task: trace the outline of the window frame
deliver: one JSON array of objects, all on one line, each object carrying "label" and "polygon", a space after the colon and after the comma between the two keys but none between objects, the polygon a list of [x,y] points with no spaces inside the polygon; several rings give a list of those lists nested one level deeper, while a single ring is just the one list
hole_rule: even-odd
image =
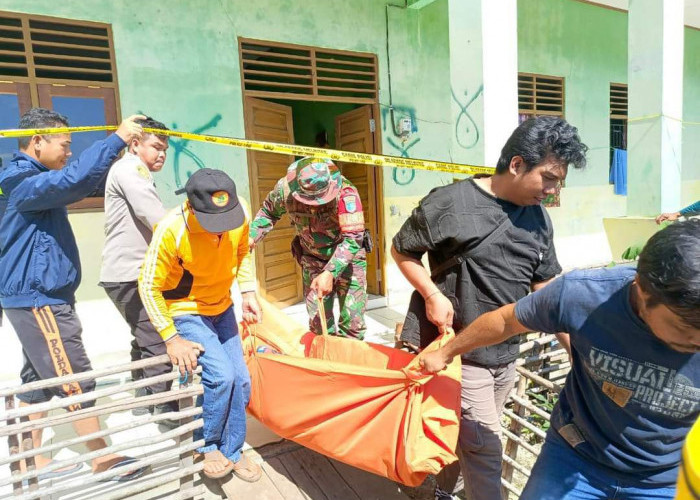
[{"label": "window frame", "polygon": [[[12,12],[0,10],[0,17],[20,19],[22,38],[16,40],[16,43],[24,42],[24,53],[28,76],[0,75],[0,93],[11,93],[3,90],[14,84],[18,90],[16,94],[20,99],[21,113],[32,107],[40,106],[52,109],[51,96],[56,95],[79,97],[102,97],[105,103],[105,111],[106,125],[117,125],[121,122],[120,99],[113,33],[111,24],[65,18]],[[109,59],[103,59],[110,63],[112,81],[81,79],[51,78],[37,76],[33,57],[38,54],[33,51],[30,25],[30,21],[47,22],[71,26],[102,29],[106,31],[107,48],[101,49],[109,52]],[[89,197],[68,206],[69,212],[104,211],[104,197]],[[42,45],[50,45],[57,42],[44,41]],[[75,33],[66,32],[67,36],[75,36]],[[54,94],[53,89],[62,89]],[[12,26],[11,30],[20,31]],[[66,56],[71,59],[76,56]],[[23,89],[21,94],[19,88]]]}]

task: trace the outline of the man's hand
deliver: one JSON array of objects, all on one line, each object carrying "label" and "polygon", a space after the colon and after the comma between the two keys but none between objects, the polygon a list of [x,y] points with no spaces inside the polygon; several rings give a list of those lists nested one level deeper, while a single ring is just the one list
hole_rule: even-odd
[{"label": "man's hand", "polygon": [[126,143],[129,144],[134,139],[142,137],[143,129],[135,120],[143,120],[147,117],[143,115],[133,115],[122,121],[115,133]]},{"label": "man's hand", "polygon": [[446,356],[442,348],[431,352],[422,352],[419,356],[419,363],[424,370],[429,373],[437,373],[445,369],[452,359],[446,357]]},{"label": "man's hand", "polygon": [[426,315],[429,321],[436,325],[441,333],[448,327],[452,327],[454,314],[454,309],[451,301],[440,292],[429,295],[426,300]]},{"label": "man's hand", "polygon": [[242,301],[243,321],[249,324],[260,323],[262,322],[262,310],[257,300],[256,292],[252,291],[242,293]]},{"label": "man's hand", "polygon": [[310,284],[310,289],[315,292],[318,297],[322,298],[331,293],[333,286],[333,275],[328,271],[324,271],[316,277]]},{"label": "man's hand", "polygon": [[255,247],[255,242],[253,238],[249,237],[248,241],[249,251],[251,253],[252,253]]},{"label": "man's hand", "polygon": [[193,370],[197,368],[197,357],[205,350],[201,344],[189,341],[176,334],[165,342],[167,352],[173,365],[178,366],[181,376],[191,375]]},{"label": "man's hand", "polygon": [[676,212],[674,213],[663,213],[658,216],[657,216],[655,220],[657,224],[660,224],[665,221],[675,221],[681,216],[681,212]]}]

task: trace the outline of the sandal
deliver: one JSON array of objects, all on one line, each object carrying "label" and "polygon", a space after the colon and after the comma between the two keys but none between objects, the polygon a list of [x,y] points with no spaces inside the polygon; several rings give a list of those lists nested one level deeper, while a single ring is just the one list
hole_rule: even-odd
[{"label": "sandal", "polygon": [[233,473],[241,479],[247,482],[256,482],[262,477],[262,468],[257,464],[253,462],[247,457],[241,453],[241,457],[237,462],[233,463]]},{"label": "sandal", "polygon": [[[234,469],[234,464],[228,459],[218,450],[212,450],[214,451],[202,453],[195,453],[195,461],[204,461],[204,467],[202,471],[207,478],[212,479],[220,479],[225,477],[231,473]],[[221,471],[215,472],[208,472],[206,469],[207,463],[218,462],[222,462],[222,459],[227,459],[227,464]]]},{"label": "sandal", "polygon": [[[150,466],[145,466],[99,481],[101,482],[127,482],[142,477],[148,470]],[[124,458],[108,467],[105,471],[113,469],[122,466],[137,462],[137,458],[125,457]]]}]

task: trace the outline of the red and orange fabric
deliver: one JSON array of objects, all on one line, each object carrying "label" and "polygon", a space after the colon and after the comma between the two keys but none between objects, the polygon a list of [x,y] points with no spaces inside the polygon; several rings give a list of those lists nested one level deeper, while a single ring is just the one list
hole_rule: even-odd
[{"label": "red and orange fabric", "polygon": [[[435,474],[448,464],[457,460],[455,453],[459,429],[458,413],[460,402],[461,372],[459,359],[455,359],[445,371],[435,375],[422,373],[415,356],[400,350],[340,337],[317,336],[300,326],[294,326],[288,317],[268,304],[263,304],[264,323],[250,330],[242,324],[244,351],[251,378],[252,393],[249,408],[250,413],[277,434],[339,461],[411,486],[420,485],[428,474]],[[439,338],[428,349],[436,348],[450,339],[451,335]],[[262,346],[271,347],[283,354],[256,352]]]}]

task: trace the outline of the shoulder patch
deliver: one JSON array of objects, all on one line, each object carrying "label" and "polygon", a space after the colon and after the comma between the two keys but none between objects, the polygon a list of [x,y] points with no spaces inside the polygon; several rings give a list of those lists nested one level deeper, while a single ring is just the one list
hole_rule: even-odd
[{"label": "shoulder patch", "polygon": [[355,195],[347,195],[342,197],[342,199],[346,209],[347,213],[355,213],[357,210],[357,199]]},{"label": "shoulder patch", "polygon": [[145,179],[150,180],[150,174],[147,168],[141,164],[137,165],[136,170],[139,176],[143,177]]}]

